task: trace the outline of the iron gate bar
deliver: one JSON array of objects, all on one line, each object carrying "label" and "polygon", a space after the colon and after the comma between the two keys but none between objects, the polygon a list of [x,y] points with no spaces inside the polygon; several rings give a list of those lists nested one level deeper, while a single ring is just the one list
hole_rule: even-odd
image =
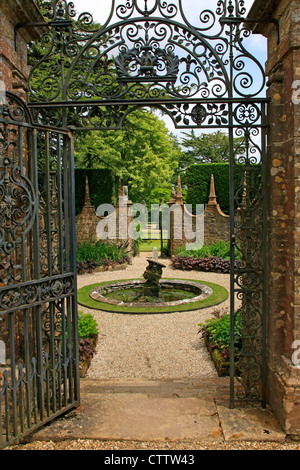
[{"label": "iron gate bar", "polygon": [[[268,241],[267,232],[267,150],[266,146],[267,140],[267,103],[262,108],[262,128],[261,149],[263,158],[262,173],[262,212],[263,222],[262,245],[262,249],[263,257],[262,261],[263,265],[263,280],[262,289],[263,293],[262,298],[262,404],[264,408],[266,408],[267,402],[266,392],[267,372],[267,268],[268,259],[267,256],[267,239]],[[279,28],[278,33],[279,35]]]},{"label": "iron gate bar", "polygon": [[[151,100],[147,99],[134,100],[126,99],[118,99],[114,100],[110,99],[100,100],[62,101],[40,102],[42,103],[30,102],[28,104],[28,108],[33,110],[38,109],[44,109],[45,107],[50,109],[63,108],[74,108],[98,106],[108,107],[111,106],[130,106],[136,105],[142,106],[165,105],[171,105],[184,104],[188,103],[192,105],[200,104],[229,103],[238,104],[242,103],[249,104],[253,103],[257,104],[270,102],[270,98],[260,98],[252,99],[232,97],[233,98],[225,98],[221,99],[215,98],[194,98],[189,100],[181,99],[155,99]],[[68,126],[65,130],[69,130]]]},{"label": "iron gate bar", "polygon": [[235,400],[235,379],[236,375],[235,366],[235,360],[236,356],[235,351],[235,340],[234,336],[235,320],[235,294],[234,290],[235,280],[235,267],[234,269],[235,261],[235,222],[234,199],[235,192],[234,175],[234,154],[232,116],[232,109],[230,105],[229,110],[229,118],[230,126],[228,130],[229,140],[229,180],[230,185],[229,189],[230,207],[230,405],[233,409]]},{"label": "iron gate bar", "polygon": [[[3,379],[0,391],[0,448],[6,447],[79,404],[79,375],[75,240],[75,216],[72,204],[65,204],[70,196],[74,198],[74,186],[73,164],[74,146],[72,132],[33,124],[28,108],[18,97],[7,92],[5,102],[0,108],[0,148],[1,166],[0,171],[1,261],[4,255],[10,259],[15,274],[21,273],[0,288],[0,315],[1,323],[0,338],[5,340],[7,355],[7,364],[0,364]],[[59,191],[50,185],[50,177],[54,181],[49,160],[54,156],[57,161],[54,178],[58,182]],[[58,203],[57,209],[53,215],[54,200],[57,196]],[[55,242],[60,256],[56,264]],[[59,227],[57,228],[55,219],[58,213]],[[44,219],[45,227],[40,226]],[[64,258],[67,262],[68,271],[64,262]],[[8,273],[12,272],[11,268],[7,268]]]}]

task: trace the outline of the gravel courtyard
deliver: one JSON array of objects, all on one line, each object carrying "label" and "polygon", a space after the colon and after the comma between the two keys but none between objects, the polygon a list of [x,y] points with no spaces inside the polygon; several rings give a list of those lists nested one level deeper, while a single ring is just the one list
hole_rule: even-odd
[{"label": "gravel courtyard", "polygon": [[[88,378],[131,378],[160,379],[209,376],[213,377],[217,376],[216,372],[203,341],[198,333],[198,324],[211,317],[214,310],[219,309],[223,310],[229,307],[229,299],[218,306],[187,312],[178,312],[166,314],[138,315],[118,314],[94,310],[79,306],[84,313],[91,312],[99,325],[99,340],[96,353],[88,373]],[[78,288],[98,282],[121,279],[131,279],[141,277],[147,265],[146,253],[142,253],[139,257],[134,258],[132,264],[124,271],[111,271],[78,276]],[[176,270],[172,269],[170,260],[162,260],[166,267],[163,271],[163,277],[168,277],[188,279],[198,279],[223,285],[229,292],[229,275]]]}]

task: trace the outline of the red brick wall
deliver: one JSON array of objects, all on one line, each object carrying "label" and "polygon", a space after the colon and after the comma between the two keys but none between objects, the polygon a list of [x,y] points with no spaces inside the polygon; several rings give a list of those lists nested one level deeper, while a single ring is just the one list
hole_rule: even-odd
[{"label": "red brick wall", "polygon": [[27,43],[40,37],[42,30],[37,28],[20,28],[17,33],[17,52],[15,49],[15,27],[21,23],[34,23],[44,21],[40,13],[33,0],[3,0],[0,4],[0,81],[4,82],[7,91],[13,92],[25,100],[28,87],[27,81],[29,73],[29,69],[27,63]]},{"label": "red brick wall", "polygon": [[284,0],[256,0],[248,17],[277,18],[279,22],[280,44],[277,43],[277,30],[273,24],[257,25],[254,31],[263,33],[268,39],[268,58],[266,66],[266,72],[269,78],[267,94],[271,101],[268,110],[268,121],[269,125],[267,166],[268,198],[268,318],[267,343],[268,348],[267,367],[267,379],[268,401],[285,431],[289,434],[300,436],[300,370],[292,360],[294,341],[300,339],[300,190],[300,98],[298,104],[293,102],[294,82],[300,79],[300,1]]}]

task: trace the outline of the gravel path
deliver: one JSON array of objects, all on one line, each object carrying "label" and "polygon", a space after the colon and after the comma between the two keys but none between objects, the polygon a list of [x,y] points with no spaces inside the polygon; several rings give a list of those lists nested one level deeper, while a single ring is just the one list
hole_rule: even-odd
[{"label": "gravel path", "polygon": [[[217,307],[214,307],[187,312],[178,312],[167,314],[139,315],[118,314],[88,309],[80,306],[80,308],[84,313],[91,312],[99,325],[99,341],[96,354],[88,372],[88,378],[141,378],[148,379],[198,377],[204,376],[216,377],[217,373],[210,359],[206,348],[198,333],[198,324],[205,321]],[[141,277],[147,265],[146,257],[142,255],[138,258],[134,258],[133,264],[127,267],[126,271],[119,271],[82,275],[78,277],[78,287],[104,281]],[[172,269],[169,260],[163,260],[166,267],[163,271],[163,276],[167,277],[191,279],[199,279],[220,284],[229,290],[229,274],[223,274],[187,272]],[[222,309],[229,306],[229,299],[218,307]]]},{"label": "gravel path", "polygon": [[[191,442],[185,441],[174,442],[158,441],[149,442],[139,441],[113,441],[107,440],[103,441],[95,440],[87,440],[81,439],[75,440],[71,440],[54,442],[37,441],[23,445],[13,446],[3,450],[32,451],[40,450],[53,451],[77,451],[81,450],[90,451],[96,450],[105,451],[153,451],[157,450],[161,451],[180,450],[186,451],[190,450],[194,451],[213,450],[230,450],[243,451],[256,450],[285,451],[300,450],[300,444],[296,442],[287,442],[283,443],[269,442],[244,441],[224,442],[214,442],[208,443],[196,441]],[[117,456],[123,455],[118,452]]]},{"label": "gravel path", "polygon": [[[88,374],[88,378],[117,378],[122,377],[154,379],[162,378],[209,377],[217,377],[216,372],[211,362],[207,351],[198,333],[198,324],[211,317],[213,310],[229,308],[229,298],[222,305],[197,311],[166,314],[144,315],[127,315],[107,313],[80,307],[85,313],[92,312],[99,325],[100,335],[97,350]],[[5,450],[113,450],[158,450],[162,451],[177,450],[300,450],[299,442],[288,441],[283,443],[269,442],[252,442],[242,441],[205,443],[201,442],[174,442],[158,441],[150,442],[71,439],[59,442],[34,441],[23,445],[11,446]],[[135,258],[132,265],[124,271],[119,271],[84,275],[78,276],[78,287],[104,281],[141,277],[147,264],[146,257],[141,255],[141,258]],[[187,272],[171,269],[169,260],[164,260],[166,267],[163,273],[165,277],[196,279],[220,284],[229,290],[229,275],[223,274]]]}]

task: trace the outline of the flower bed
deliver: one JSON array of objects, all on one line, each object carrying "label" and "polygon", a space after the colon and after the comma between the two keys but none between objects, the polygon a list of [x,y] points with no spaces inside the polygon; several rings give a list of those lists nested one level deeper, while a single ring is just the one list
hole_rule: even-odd
[{"label": "flower bed", "polygon": [[99,241],[92,243],[83,243],[77,247],[76,257],[77,259],[77,270],[78,274],[91,273],[98,270],[104,271],[109,270],[116,269],[123,265],[127,266],[130,260],[127,254],[128,243],[110,244]]},{"label": "flower bed", "polygon": [[174,269],[191,270],[204,271],[209,272],[226,273],[230,273],[230,261],[220,258],[215,257],[203,258],[195,258],[188,256],[177,256],[172,259],[172,266]]},{"label": "flower bed", "polygon": [[86,375],[87,371],[90,366],[91,362],[96,351],[96,347],[98,340],[98,327],[96,322],[94,318],[91,314],[85,314],[79,310],[78,315],[78,325],[79,347],[79,360],[80,376],[83,377]]},{"label": "flower bed", "polygon": [[98,339],[98,335],[93,338],[85,339],[79,339],[79,357],[80,359],[79,364],[80,376],[81,378],[85,377],[88,370],[92,361],[94,355],[96,351],[96,347]]},{"label": "flower bed", "polygon": [[[221,273],[230,273],[230,243],[221,240],[209,245],[203,245],[202,248],[194,250],[188,250],[180,248],[177,255],[172,258],[172,267],[175,269],[192,270]],[[235,248],[235,267],[239,267],[241,263],[240,259],[242,254]]]},{"label": "flower bed", "polygon": [[108,271],[112,271],[123,270],[127,267],[130,262],[129,257],[124,257],[115,262],[108,259],[104,260],[102,264],[100,264],[92,260],[88,260],[77,263],[77,273],[80,274],[99,272]]},{"label": "flower bed", "polygon": [[[229,376],[230,352],[230,316],[227,312],[222,314],[218,311],[213,313],[215,318],[207,320],[204,324],[199,324],[200,328],[199,332],[204,340],[219,376]],[[240,315],[238,311],[235,318],[234,335],[234,344],[235,352],[239,351],[241,347],[241,339],[240,332],[241,328]]]}]

